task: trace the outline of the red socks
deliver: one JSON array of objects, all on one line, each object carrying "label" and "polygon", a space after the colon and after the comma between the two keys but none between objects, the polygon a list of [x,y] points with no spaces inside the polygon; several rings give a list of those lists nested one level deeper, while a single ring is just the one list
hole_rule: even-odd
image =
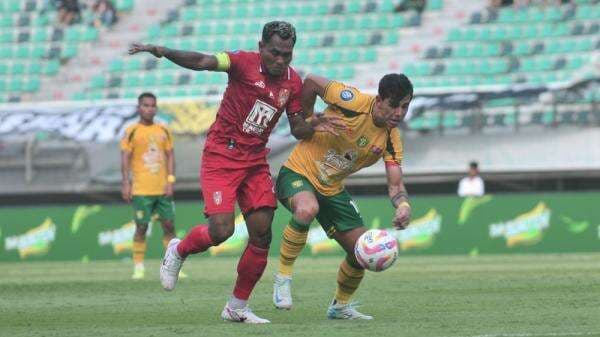
[{"label": "red socks", "polygon": [[233,293],[236,298],[244,300],[248,300],[249,297],[256,284],[261,277],[267,265],[267,261],[268,249],[257,247],[250,244],[249,243],[239,261],[237,269],[238,275]]},{"label": "red socks", "polygon": [[189,255],[205,251],[210,247],[214,245],[209,233],[207,225],[199,225],[192,228],[186,237],[179,243],[177,247],[177,251],[181,258],[185,258]]}]

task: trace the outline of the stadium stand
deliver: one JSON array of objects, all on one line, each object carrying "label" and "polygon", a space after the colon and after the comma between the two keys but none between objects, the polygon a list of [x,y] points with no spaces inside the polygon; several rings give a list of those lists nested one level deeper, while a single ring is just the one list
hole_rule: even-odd
[{"label": "stadium stand", "polygon": [[[67,64],[69,60],[78,55],[81,47],[92,43],[98,39],[99,32],[96,28],[85,24],[90,14],[88,10],[83,10],[80,22],[66,27],[59,25],[57,21],[57,12],[51,2],[39,0],[18,1],[12,0],[1,0],[0,5],[0,26],[3,30],[0,34],[0,103],[26,100],[40,90],[43,78],[52,78],[57,75],[61,67]],[[122,11],[132,10],[133,0],[117,0],[116,4],[117,8]]]},{"label": "stadium stand", "polygon": [[[116,0],[122,19],[112,30],[99,31],[81,23],[65,28],[56,27],[54,10],[41,8],[43,1],[0,1],[0,24],[14,29],[2,30],[0,56],[0,103],[23,101],[22,105],[0,105],[0,154],[10,168],[1,174],[11,182],[12,191],[59,184],[64,190],[113,191],[120,177],[114,143],[125,125],[133,120],[133,99],[144,90],[158,94],[162,119],[169,124],[177,138],[178,158],[197,157],[206,131],[212,122],[227,79],[226,74],[185,70],[164,59],[126,55],[127,43],[137,40],[176,48],[211,52],[241,48],[255,50],[262,25],[273,18],[293,21],[299,33],[293,64],[302,74],[313,72],[344,81],[373,93],[380,77],[389,72],[406,72],[415,85],[416,93],[407,122],[401,127],[406,141],[406,172],[413,181],[452,181],[462,175],[465,163],[477,157],[487,172],[541,175],[568,170],[562,163],[570,163],[587,176],[600,166],[600,156],[578,147],[597,142],[597,129],[600,124],[598,77],[599,22],[600,1],[576,0],[564,5],[542,6],[487,8],[487,1],[429,0],[424,11],[396,11],[396,0],[302,1],[284,4],[274,0],[185,0],[173,2]],[[273,174],[288,154],[293,141],[284,116],[271,139]],[[46,142],[65,145],[67,155],[45,160],[46,149],[39,150],[39,165],[26,161],[27,145],[42,148]],[[198,159],[178,164],[178,183],[191,190],[197,190]],[[376,165],[350,180],[350,184],[383,184],[382,166]],[[541,144],[557,138],[556,150],[572,154],[562,160],[548,161],[552,156]],[[50,105],[34,103],[50,100],[71,100]],[[80,154],[73,144],[80,144],[86,154]],[[17,114],[24,103],[26,115]],[[4,140],[16,134],[20,140]],[[506,150],[518,147],[513,155]],[[72,173],[62,181],[64,172]]]}]

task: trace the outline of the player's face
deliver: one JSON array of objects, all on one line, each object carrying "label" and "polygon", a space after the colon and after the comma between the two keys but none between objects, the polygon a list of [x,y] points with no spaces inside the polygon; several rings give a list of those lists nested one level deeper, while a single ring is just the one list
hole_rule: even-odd
[{"label": "player's face", "polygon": [[157,110],[156,100],[151,97],[143,97],[138,105],[138,111],[141,120],[147,123],[152,123],[153,119],[156,114]]},{"label": "player's face", "polygon": [[376,109],[374,117],[376,125],[381,126],[386,126],[392,128],[397,126],[404,118],[408,110],[410,103],[412,99],[412,96],[408,95],[399,101],[399,102],[389,97],[383,100],[378,96],[376,100]]},{"label": "player's face", "polygon": [[269,42],[259,41],[259,49],[261,60],[269,75],[276,77],[281,76],[287,69],[292,59],[293,49],[293,43],[292,39],[284,40],[276,34],[271,37]]}]

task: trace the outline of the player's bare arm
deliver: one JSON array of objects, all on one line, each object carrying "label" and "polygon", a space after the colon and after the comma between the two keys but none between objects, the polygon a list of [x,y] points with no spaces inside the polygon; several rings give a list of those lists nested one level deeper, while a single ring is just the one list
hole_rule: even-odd
[{"label": "player's bare arm", "polygon": [[165,186],[165,195],[168,196],[172,196],[173,194],[173,183],[175,182],[169,179],[170,177],[174,177],[170,179],[174,179],[175,175],[174,173],[175,171],[175,166],[174,151],[175,150],[171,149],[167,151],[165,151],[166,158],[166,162],[167,174],[169,178],[167,180],[167,184]]},{"label": "player's bare arm", "polygon": [[386,162],[386,173],[388,185],[388,193],[391,201],[396,210],[393,220],[393,225],[398,229],[403,229],[407,227],[409,223],[411,212],[411,208],[409,203],[408,194],[404,185],[402,175],[402,169],[400,165],[394,162]]},{"label": "player's bare arm", "polygon": [[337,136],[339,130],[344,130],[346,126],[342,119],[337,116],[331,116],[320,113],[314,113],[314,107],[317,96],[323,97],[325,93],[325,89],[330,82],[330,80],[326,78],[312,74],[309,74],[304,81],[301,94],[301,103],[303,110],[303,114],[313,132],[329,132]]},{"label": "player's bare arm", "polygon": [[217,69],[218,62],[216,57],[213,55],[190,51],[175,50],[162,46],[158,46],[150,44],[132,43],[129,49],[129,54],[132,55],[142,52],[148,52],[158,58],[164,57],[177,64],[182,67],[198,71],[205,70],[213,71]]},{"label": "player's bare arm", "polygon": [[122,182],[121,191],[123,200],[130,202],[131,200],[131,185],[129,176],[130,168],[131,156],[131,152],[125,151],[121,151],[121,166]]}]

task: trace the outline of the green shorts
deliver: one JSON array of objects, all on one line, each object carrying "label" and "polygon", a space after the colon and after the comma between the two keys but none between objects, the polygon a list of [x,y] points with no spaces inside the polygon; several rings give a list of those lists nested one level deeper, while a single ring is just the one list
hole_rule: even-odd
[{"label": "green shorts", "polygon": [[302,191],[308,191],[314,193],[317,198],[319,206],[319,211],[316,218],[330,238],[337,230],[341,232],[364,226],[364,223],[356,204],[346,190],[332,196],[326,196],[318,192],[306,177],[295,172],[284,166],[280,169],[276,183],[276,189],[277,197],[284,206],[291,212],[291,197],[296,194]]},{"label": "green shorts", "polygon": [[174,203],[173,198],[162,195],[152,196],[136,196],[138,195],[132,197],[132,202],[134,210],[134,219],[137,224],[147,224],[151,221],[151,216],[156,213],[161,220],[174,220]]}]

